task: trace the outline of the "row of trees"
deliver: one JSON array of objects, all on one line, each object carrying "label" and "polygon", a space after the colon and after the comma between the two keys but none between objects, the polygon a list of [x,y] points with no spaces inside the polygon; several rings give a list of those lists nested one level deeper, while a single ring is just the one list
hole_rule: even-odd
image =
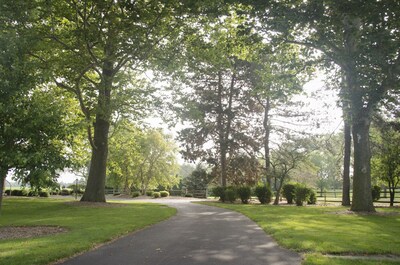
[{"label": "row of trees", "polygon": [[171,187],[179,183],[177,175],[178,165],[176,161],[177,157],[177,148],[170,136],[163,134],[161,130],[151,129],[141,130],[129,123],[121,125],[121,126],[110,139],[110,146],[107,170],[107,186],[122,188],[124,192],[129,193],[133,190],[140,190],[142,194],[146,194],[147,190],[156,188],[162,186],[166,188]]},{"label": "row of trees", "polygon": [[[399,90],[400,54],[398,50],[400,3],[393,1],[302,1],[298,0],[248,1],[244,0],[199,2],[195,1],[100,1],[79,0],[46,2],[14,0],[4,2],[1,12],[1,41],[7,49],[1,53],[2,67],[0,73],[2,88],[2,112],[12,105],[21,110],[15,100],[31,98],[35,89],[61,90],[65,94],[61,99],[66,106],[78,105],[80,110],[78,123],[86,128],[87,142],[91,151],[89,174],[83,201],[105,201],[104,190],[106,179],[110,132],[120,118],[135,120],[146,115],[151,103],[156,103],[153,92],[157,89],[149,85],[143,77],[146,70],[151,69],[167,79],[173,92],[173,119],[179,118],[188,125],[179,135],[184,144],[183,155],[190,160],[202,159],[213,166],[213,170],[223,186],[243,175],[255,183],[260,176],[255,169],[259,154],[263,153],[264,165],[262,174],[268,184],[279,175],[278,187],[304,156],[306,141],[293,140],[302,136],[290,128],[280,128],[275,120],[279,116],[304,116],[290,111],[291,96],[298,93],[314,67],[320,67],[336,74],[331,77],[339,87],[348,137],[351,128],[354,150],[352,211],[374,211],[371,195],[370,137],[369,132],[372,118],[383,104],[395,100]],[[8,128],[20,127],[10,114],[1,125],[3,135],[1,147],[5,155],[0,169],[3,185],[6,172],[13,168],[32,169],[7,154],[8,141],[23,148],[34,142],[32,138],[25,142],[11,138]],[[43,159],[55,168],[67,165]],[[57,137],[69,130],[56,127]],[[44,133],[43,142],[48,143],[51,135]],[[114,165],[115,175],[124,166]]]}]

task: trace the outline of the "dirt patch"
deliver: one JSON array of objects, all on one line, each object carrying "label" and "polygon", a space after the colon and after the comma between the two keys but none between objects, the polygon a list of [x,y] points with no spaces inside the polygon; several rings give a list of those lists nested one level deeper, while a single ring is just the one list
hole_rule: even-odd
[{"label": "dirt patch", "polygon": [[360,215],[365,216],[369,215],[374,216],[395,216],[400,215],[400,212],[356,212],[348,210],[346,210],[342,211],[328,212],[328,214],[343,215]]},{"label": "dirt patch", "polygon": [[55,226],[6,226],[4,227],[0,227],[0,240],[8,239],[25,238],[37,237],[42,236],[61,233],[68,231],[66,228]]},{"label": "dirt patch", "polygon": [[96,202],[86,202],[76,201],[72,201],[70,202],[66,202],[66,204],[74,206],[86,207],[97,208],[101,208],[120,207],[124,207],[128,206],[127,204],[117,203]]}]

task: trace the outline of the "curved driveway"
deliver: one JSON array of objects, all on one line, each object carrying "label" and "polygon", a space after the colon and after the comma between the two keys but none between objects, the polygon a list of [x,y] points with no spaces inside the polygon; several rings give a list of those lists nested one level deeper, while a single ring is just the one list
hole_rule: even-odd
[{"label": "curved driveway", "polygon": [[235,265],[289,265],[301,263],[301,257],[296,253],[279,247],[271,237],[265,234],[259,226],[241,214],[224,209],[191,203],[186,200],[164,200],[158,201],[178,209],[177,215],[167,220],[143,230],[136,232],[66,261],[61,264],[70,265],[129,265],[214,265],[224,264]]}]

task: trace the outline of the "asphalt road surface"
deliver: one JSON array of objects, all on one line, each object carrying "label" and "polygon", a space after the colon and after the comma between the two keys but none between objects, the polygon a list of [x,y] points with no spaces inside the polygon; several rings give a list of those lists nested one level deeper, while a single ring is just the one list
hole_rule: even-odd
[{"label": "asphalt road surface", "polygon": [[167,220],[145,229],[131,234],[96,249],[70,259],[60,264],[69,265],[217,265],[221,264],[238,265],[292,265],[301,263],[301,257],[296,253],[282,248],[255,223],[241,214],[224,209],[191,203],[186,200],[165,200],[161,202],[178,209],[177,215]]}]

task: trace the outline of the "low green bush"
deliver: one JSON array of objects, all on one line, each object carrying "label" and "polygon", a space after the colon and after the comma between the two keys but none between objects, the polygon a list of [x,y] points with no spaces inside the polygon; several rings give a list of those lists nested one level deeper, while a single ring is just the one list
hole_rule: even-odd
[{"label": "low green bush", "polygon": [[154,191],[146,191],[146,195],[151,197],[152,196],[153,196]]},{"label": "low green bush", "polygon": [[372,196],[373,201],[378,201],[380,199],[381,187],[374,185],[371,190]]},{"label": "low green bush", "polygon": [[155,198],[159,198],[161,196],[160,193],[161,192],[153,192],[153,197]]},{"label": "low green bush", "polygon": [[70,190],[66,189],[62,189],[60,192],[60,195],[65,196],[67,196],[71,194]]},{"label": "low green bush", "polygon": [[163,197],[168,197],[169,196],[169,192],[167,191],[160,191],[160,196]]},{"label": "low green bush", "polygon": [[230,187],[226,188],[224,192],[224,196],[225,200],[226,200],[232,203],[236,201],[237,197],[237,195],[236,191],[233,187]]},{"label": "low green bush", "polygon": [[133,193],[132,191],[132,196],[133,198],[138,197],[140,196],[140,192],[138,191],[134,191]]},{"label": "low green bush", "polygon": [[35,190],[29,190],[27,194],[28,197],[37,197],[39,194],[39,192]]},{"label": "low green bush", "polygon": [[184,197],[193,197],[193,195],[188,193],[187,195],[186,193]]},{"label": "low green bush", "polygon": [[272,192],[269,186],[263,185],[258,185],[255,189],[255,194],[262,205],[263,204],[268,204],[271,202],[272,198]]},{"label": "low green bush", "polygon": [[59,195],[60,193],[60,191],[58,190],[51,190],[50,193],[50,195]]},{"label": "low green bush", "polygon": [[6,189],[8,190],[5,190],[5,194],[8,196],[12,195],[11,194],[11,190],[10,189]]},{"label": "low green bush", "polygon": [[14,196],[26,196],[28,195],[28,191],[24,189],[15,189],[11,191],[11,195]]},{"label": "low green bush", "polygon": [[297,184],[295,188],[295,202],[297,206],[303,206],[305,202],[306,202],[309,200],[310,194],[310,189],[304,185],[300,184]]},{"label": "low green bush", "polygon": [[310,204],[315,205],[317,201],[317,199],[316,192],[312,189],[308,189],[310,190],[309,195],[310,193],[307,203]]},{"label": "low green bush", "polygon": [[236,189],[238,197],[240,198],[243,204],[248,204],[251,197],[251,188],[248,186],[241,186]]},{"label": "low green bush", "polygon": [[284,185],[283,184],[282,190],[282,194],[286,199],[288,204],[293,204],[293,199],[294,201],[295,193],[294,195],[296,185],[292,183],[288,183]]},{"label": "low green bush", "polygon": [[41,191],[38,193],[39,197],[49,197],[49,195],[50,197],[49,192],[45,191]]},{"label": "low green bush", "polygon": [[215,187],[211,190],[214,197],[219,197],[219,200],[223,202],[225,202],[225,189],[227,188],[219,186],[218,186],[216,187]]}]

